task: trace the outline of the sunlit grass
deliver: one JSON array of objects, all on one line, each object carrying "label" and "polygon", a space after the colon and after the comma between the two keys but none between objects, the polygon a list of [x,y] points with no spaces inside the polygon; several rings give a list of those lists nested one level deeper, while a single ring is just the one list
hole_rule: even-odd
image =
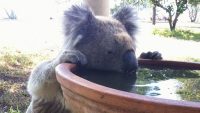
[{"label": "sunlit grass", "polygon": [[31,53],[25,53],[15,50],[7,49],[7,48],[1,51],[0,52],[1,53],[0,56],[0,73],[3,73],[17,76],[18,75],[24,75],[28,74],[33,67],[39,62],[48,58],[50,56],[48,55],[42,54],[42,55],[38,53],[34,53],[30,54]]},{"label": "sunlit grass", "polygon": [[194,31],[188,30],[178,29],[174,31],[170,31],[169,29],[154,29],[153,32],[154,35],[157,35],[167,37],[173,37],[179,39],[189,40],[200,41],[200,33],[192,32]]}]

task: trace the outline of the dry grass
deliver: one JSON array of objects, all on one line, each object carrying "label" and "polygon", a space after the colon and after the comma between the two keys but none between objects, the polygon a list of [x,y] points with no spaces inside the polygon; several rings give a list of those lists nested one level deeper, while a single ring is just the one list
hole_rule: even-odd
[{"label": "dry grass", "polygon": [[50,58],[51,55],[52,54],[47,52],[46,54],[34,53],[28,54],[30,53],[24,53],[20,51],[13,49],[4,48],[0,49],[0,97],[0,113],[4,112],[13,113],[20,113],[24,112],[28,105],[30,101],[30,97],[27,91],[26,90],[26,84],[28,76],[30,73],[32,68],[38,63],[43,60]]},{"label": "dry grass", "polygon": [[3,73],[4,73],[17,76],[23,76],[28,74],[33,67],[34,66],[39,62],[48,58],[49,56],[49,54],[32,53],[24,53],[20,51],[13,49],[4,48],[0,50],[0,72]]},{"label": "dry grass", "polygon": [[25,79],[22,81],[14,83],[15,82],[10,80],[6,81],[2,80],[0,82],[0,90],[2,94],[1,95],[0,99],[0,103],[1,109],[0,107],[1,112],[8,112],[11,108],[15,110],[19,109],[19,111],[24,112],[24,111],[26,108],[30,100],[30,98],[26,90],[26,79]]}]

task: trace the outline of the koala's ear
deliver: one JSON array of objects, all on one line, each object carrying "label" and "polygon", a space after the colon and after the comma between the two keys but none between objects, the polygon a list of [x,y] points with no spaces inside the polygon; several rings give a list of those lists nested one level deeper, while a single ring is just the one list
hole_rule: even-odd
[{"label": "koala's ear", "polygon": [[80,31],[81,29],[83,33],[84,31],[82,30],[86,30],[88,26],[87,25],[95,18],[92,11],[91,10],[87,5],[83,4],[81,5],[75,5],[71,6],[68,10],[64,12],[64,30],[66,35],[68,35],[72,33],[76,32],[77,35],[77,32],[82,32]]},{"label": "koala's ear", "polygon": [[113,15],[113,19],[114,18],[120,21],[125,27],[130,36],[134,36],[137,31],[137,27],[138,28],[136,24],[136,22],[137,18],[136,13],[133,8],[129,6],[124,6],[126,7],[123,7]]}]

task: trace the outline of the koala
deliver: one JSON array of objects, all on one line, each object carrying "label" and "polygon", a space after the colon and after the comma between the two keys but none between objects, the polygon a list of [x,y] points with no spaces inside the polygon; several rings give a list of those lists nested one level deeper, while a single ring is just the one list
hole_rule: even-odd
[{"label": "koala", "polygon": [[29,78],[27,88],[28,91],[31,96],[31,101],[26,113],[70,113],[70,109],[65,104],[60,85],[59,84],[56,79],[55,68],[58,65],[62,63],[73,63],[83,67],[91,69],[104,70],[115,71],[125,73],[131,73],[137,69],[138,65],[135,53],[136,49],[135,40],[135,34],[137,30],[137,26],[135,22],[136,18],[134,11],[131,7],[123,7],[111,17],[95,16],[91,10],[87,5],[72,5],[64,14],[64,20],[63,22],[65,39],[63,45],[58,54],[55,58],[44,62],[38,65],[32,72]]}]

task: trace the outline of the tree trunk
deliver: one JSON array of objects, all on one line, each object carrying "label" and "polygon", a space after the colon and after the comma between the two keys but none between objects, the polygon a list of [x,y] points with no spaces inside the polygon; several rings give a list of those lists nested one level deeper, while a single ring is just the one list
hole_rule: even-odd
[{"label": "tree trunk", "polygon": [[93,11],[95,15],[105,16],[109,16],[110,13],[109,0],[85,0],[86,4],[88,4],[91,8]]},{"label": "tree trunk", "polygon": [[175,17],[172,24],[172,28],[171,31],[174,31],[176,26],[177,20],[178,22],[178,18],[180,14],[181,13],[176,13]]},{"label": "tree trunk", "polygon": [[168,21],[170,28],[171,31],[175,30],[174,26],[173,25],[172,16],[174,16],[170,13],[172,12],[168,12],[168,17],[169,15],[168,20]]},{"label": "tree trunk", "polygon": [[154,4],[153,9],[152,22],[153,25],[157,24],[156,23],[156,4],[155,6]]},{"label": "tree trunk", "polygon": [[178,19],[178,18],[180,14],[181,13],[176,13],[174,20],[173,19],[172,17],[174,16],[170,13],[172,12],[168,12],[169,16],[168,21],[170,28],[171,31],[174,31],[175,30]]},{"label": "tree trunk", "polygon": [[189,15],[191,22],[195,22],[197,17],[198,11],[198,6],[191,6],[191,9],[189,9]]}]

